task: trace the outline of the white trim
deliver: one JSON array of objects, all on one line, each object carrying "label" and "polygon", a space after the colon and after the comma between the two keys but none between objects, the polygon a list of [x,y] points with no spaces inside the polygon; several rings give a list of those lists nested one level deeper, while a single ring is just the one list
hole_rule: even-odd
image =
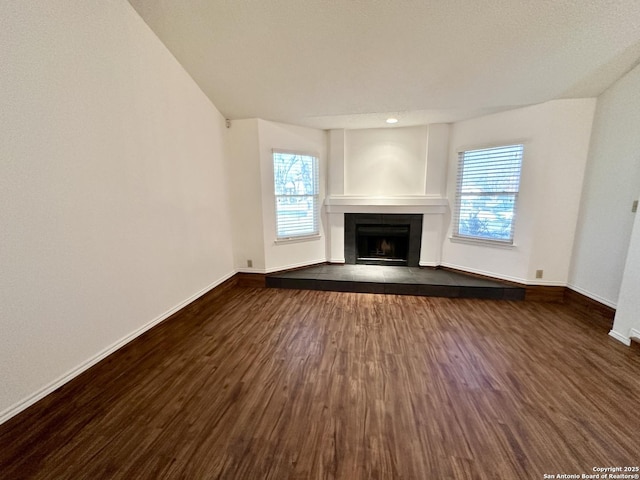
[{"label": "white trim", "polygon": [[563,287],[567,287],[566,282],[561,281],[545,280],[539,279],[535,279],[530,281],[527,281],[524,283],[528,286],[548,286]]},{"label": "white trim", "polygon": [[322,236],[319,232],[314,234],[304,235],[298,236],[288,237],[276,238],[273,244],[278,245],[301,242],[317,240],[322,238]]},{"label": "white trim", "polygon": [[320,156],[318,152],[311,153],[308,151],[302,151],[287,149],[271,148],[271,155],[278,153],[280,154],[284,154],[300,156],[308,156],[316,158],[319,162]]},{"label": "white trim", "polygon": [[383,214],[387,213],[396,214],[400,213],[405,214],[442,215],[447,213],[448,206],[436,205],[367,205],[327,205],[325,202],[325,210],[327,214],[334,215],[342,215],[346,213],[364,213]]},{"label": "white trim", "polygon": [[640,330],[634,329],[632,328],[630,331],[629,335],[630,339],[632,338],[636,339],[640,341]]},{"label": "white trim", "polygon": [[565,287],[567,286],[566,282],[560,281],[546,280],[536,279],[531,281],[523,278],[506,275],[467,267],[444,262],[439,265],[465,272],[472,273],[521,284],[527,286],[542,286]]},{"label": "white trim", "polygon": [[240,267],[238,268],[237,269],[237,273],[245,273],[264,274],[266,270],[254,267]]},{"label": "white trim", "polygon": [[135,330],[77,366],[73,368],[44,387],[15,404],[0,412],[0,424],[7,421],[76,377],[108,356],[189,304],[229,279],[235,275],[235,270],[230,273],[215,281],[203,289],[149,322]]},{"label": "white trim", "polygon": [[568,282],[567,287],[570,289],[575,291],[600,303],[615,309],[617,308],[617,304],[602,297],[572,284]]},{"label": "white trim", "polygon": [[444,215],[448,210],[449,204],[447,198],[433,195],[412,196],[379,197],[359,196],[333,195],[325,198],[324,205],[326,214],[363,213],[413,213],[427,215]]},{"label": "white trim", "polygon": [[346,263],[346,259],[343,257],[341,258],[332,258],[327,261],[330,263],[344,264]]},{"label": "white trim", "polygon": [[[485,245],[498,246],[511,249],[514,242],[515,228],[518,216],[519,195],[521,184],[525,150],[525,143],[516,143],[509,142],[489,147],[475,147],[457,151],[456,185],[454,201],[452,207],[451,226],[453,234],[450,241],[479,240],[489,242]],[[479,162],[474,168],[473,177],[482,173],[501,176],[510,183],[515,179],[512,171],[510,175],[504,170],[505,162],[511,163],[510,172],[519,155],[519,160],[517,182],[513,182],[509,188],[494,192],[491,194],[509,196],[513,198],[513,207],[510,225],[509,238],[506,242],[486,237],[470,237],[460,234],[460,223],[462,215],[462,199],[471,193],[463,191],[467,177],[464,173],[467,162]],[[514,153],[519,150],[519,154],[511,158],[503,157],[504,153]],[[481,192],[476,195],[485,196],[492,195],[488,192]]]},{"label": "white trim", "polygon": [[457,236],[452,236],[449,237],[450,242],[456,243],[467,244],[486,247],[506,249],[511,249],[518,248],[516,244],[509,242],[481,238],[477,238]]},{"label": "white trim", "polygon": [[330,195],[325,198],[324,204],[327,206],[338,206],[349,207],[362,206],[366,207],[377,206],[388,206],[392,207],[399,206],[413,206],[422,207],[426,206],[445,207],[449,206],[448,198],[435,195],[396,196],[383,197],[367,196],[345,195]]},{"label": "white trim", "polygon": [[[322,213],[321,211],[322,207],[320,192],[321,192],[320,177],[320,155],[313,153],[306,153],[288,150],[273,148],[272,150],[270,163],[272,168],[271,177],[272,175],[272,187],[271,192],[273,196],[274,213],[274,217],[276,228],[276,237],[273,244],[280,244],[301,241],[311,240],[320,237],[320,230],[322,221],[321,217]],[[288,155],[293,155],[297,157],[308,157],[313,159],[313,177],[314,193],[301,195],[290,195],[276,194],[275,175],[276,175],[275,162],[275,155],[279,154]],[[313,213],[314,217],[314,226],[318,229],[298,236],[284,237],[277,237],[279,224],[278,203],[278,197],[301,197],[299,196],[310,197],[314,197],[314,203]]]},{"label": "white trim", "polygon": [[629,337],[626,337],[620,333],[612,329],[609,333],[609,335],[622,343],[628,346],[632,345],[631,344],[631,341]]},{"label": "white trim", "polygon": [[[520,139],[513,139],[502,141],[493,142],[487,143],[477,143],[459,146],[455,148],[456,154],[466,151],[473,150],[480,150],[487,149],[498,148],[502,146],[521,145],[527,146],[531,143],[531,139],[527,138]],[[524,153],[528,149],[524,149],[523,156],[523,162],[524,160]]]},{"label": "white trim", "polygon": [[[243,267],[237,269],[237,273],[255,273],[264,275],[302,267],[318,265],[319,264],[323,264],[327,262],[326,258],[316,260],[303,262],[275,267],[269,268],[268,269],[264,268],[263,269],[252,267],[254,268]],[[343,258],[342,261],[336,260],[329,260],[329,262],[334,263],[345,263]]]},{"label": "white trim", "polygon": [[419,266],[424,267],[436,267],[440,266],[440,263],[433,261],[429,261],[425,262],[421,261],[419,262]]},{"label": "white trim", "polygon": [[292,264],[286,265],[282,265],[277,267],[265,269],[264,274],[268,274],[285,270],[293,269],[307,266],[311,266],[319,264],[323,264],[327,262],[326,258],[316,260],[303,262]]},{"label": "white trim", "polygon": [[[465,272],[472,273],[495,278],[512,282],[519,283],[524,285],[528,285],[527,280],[518,277],[514,277],[507,275],[499,274],[494,272],[490,272],[478,269],[475,269],[453,264],[444,262],[440,264],[445,267],[451,268]],[[564,285],[558,285],[563,287]]]}]

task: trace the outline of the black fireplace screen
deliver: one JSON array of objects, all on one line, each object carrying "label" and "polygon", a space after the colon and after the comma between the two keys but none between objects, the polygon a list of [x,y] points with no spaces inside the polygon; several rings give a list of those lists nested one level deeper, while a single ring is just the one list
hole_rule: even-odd
[{"label": "black fireplace screen", "polygon": [[422,215],[416,214],[345,214],[345,262],[353,264],[357,263],[385,265],[399,265],[418,266],[419,262],[423,219]]},{"label": "black fireplace screen", "polygon": [[356,247],[357,250],[356,263],[393,264],[406,265],[408,259],[409,233],[410,229],[409,225],[356,225]]}]

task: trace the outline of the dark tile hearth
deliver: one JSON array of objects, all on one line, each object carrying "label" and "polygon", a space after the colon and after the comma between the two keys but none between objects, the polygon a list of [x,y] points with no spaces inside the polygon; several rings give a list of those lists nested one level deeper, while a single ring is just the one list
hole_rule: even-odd
[{"label": "dark tile hearth", "polygon": [[429,268],[364,265],[338,265],[331,264],[314,266],[297,270],[266,275],[266,287],[277,288],[336,291],[362,293],[377,293],[426,296],[515,300],[524,300],[525,288],[445,270]]}]

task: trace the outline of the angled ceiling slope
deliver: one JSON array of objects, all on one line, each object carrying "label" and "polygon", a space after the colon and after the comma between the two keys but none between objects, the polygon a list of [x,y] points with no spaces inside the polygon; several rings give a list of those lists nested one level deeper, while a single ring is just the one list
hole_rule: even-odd
[{"label": "angled ceiling slope", "polygon": [[224,115],[232,119],[254,117],[319,128],[364,128],[381,126],[390,113],[401,118],[400,126],[453,121],[553,99],[596,96],[637,63],[640,56],[640,2],[636,0],[349,0],[128,0]]}]

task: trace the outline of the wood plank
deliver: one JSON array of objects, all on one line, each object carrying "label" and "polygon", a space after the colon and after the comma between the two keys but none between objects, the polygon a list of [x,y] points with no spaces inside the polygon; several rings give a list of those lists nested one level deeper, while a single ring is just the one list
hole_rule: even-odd
[{"label": "wood plank", "polygon": [[266,280],[266,274],[248,273],[237,273],[234,277],[238,286],[250,288],[265,288]]},{"label": "wood plank", "polygon": [[596,314],[603,318],[612,322],[615,316],[615,309],[599,302],[584,295],[569,288],[565,288],[564,301],[573,308],[587,314]]},{"label": "wood plank", "polygon": [[560,286],[551,286],[529,285],[524,288],[526,288],[525,301],[550,302],[564,302],[565,298],[565,293],[566,287]]},{"label": "wood plank", "polygon": [[240,287],[233,282],[206,295],[0,427],[0,477],[15,479],[135,478],[314,479],[541,479],[545,473],[591,473],[594,466],[637,465],[640,434],[640,418],[633,415],[640,392],[640,355],[607,336],[607,329],[563,304],[477,300]]}]

